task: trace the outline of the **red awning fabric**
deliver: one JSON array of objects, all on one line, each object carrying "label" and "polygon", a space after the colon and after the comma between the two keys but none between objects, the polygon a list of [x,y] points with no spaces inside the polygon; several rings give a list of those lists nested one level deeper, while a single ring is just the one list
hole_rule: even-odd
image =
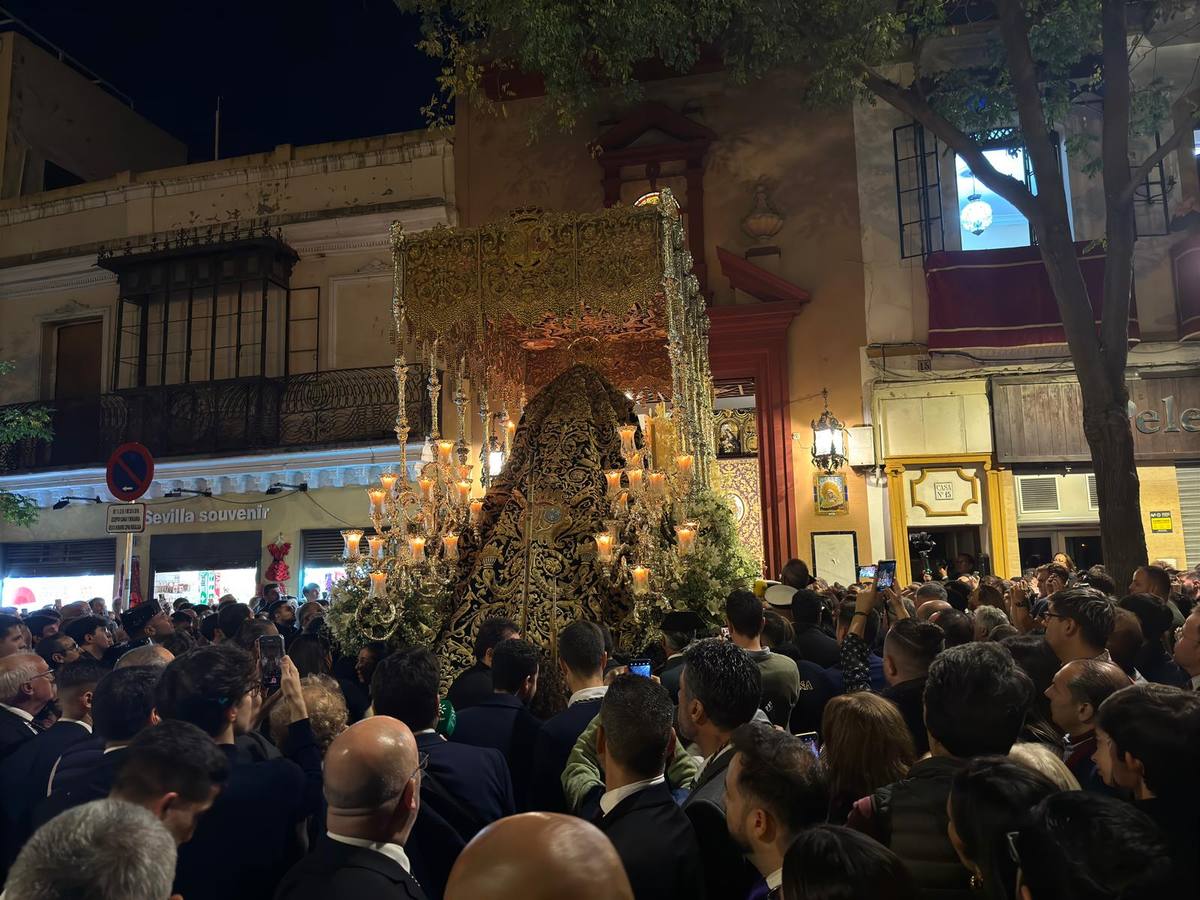
[{"label": "red awning fabric", "polygon": [[[924,265],[929,305],[929,350],[1008,350],[1031,347],[1043,350],[1067,346],[1055,298],[1037,246],[994,250],[942,251],[928,255]],[[1102,309],[1105,249],[1080,243],[1075,246],[1098,326]],[[1130,344],[1141,340],[1135,306],[1131,303]]]},{"label": "red awning fabric", "polygon": [[1200,340],[1200,232],[1190,236],[1175,246],[1172,251],[1177,307],[1180,320],[1180,340]]}]

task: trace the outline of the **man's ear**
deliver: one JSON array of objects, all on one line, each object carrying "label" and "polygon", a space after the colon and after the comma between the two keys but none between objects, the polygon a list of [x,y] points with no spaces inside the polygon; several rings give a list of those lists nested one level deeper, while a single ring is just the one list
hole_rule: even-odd
[{"label": "man's ear", "polygon": [[94,691],[85,691],[80,696],[80,702],[85,712],[90,713],[93,707]]},{"label": "man's ear", "polygon": [[483,663],[489,667],[492,665],[494,652],[490,647],[489,649],[485,651],[485,654],[483,658]]},{"label": "man's ear", "polygon": [[1137,775],[1139,779],[1144,779],[1145,768],[1142,762],[1134,757],[1131,753],[1125,752],[1122,757],[1122,763]]},{"label": "man's ear", "polygon": [[172,791],[164,794],[155,801],[152,806],[151,811],[159,820],[164,819],[168,811],[175,805],[179,798],[178,793]]}]

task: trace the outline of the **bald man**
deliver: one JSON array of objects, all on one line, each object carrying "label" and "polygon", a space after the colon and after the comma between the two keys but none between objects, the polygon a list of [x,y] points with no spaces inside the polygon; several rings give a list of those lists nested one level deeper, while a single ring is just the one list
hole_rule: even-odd
[{"label": "bald man", "polygon": [[326,754],[324,769],[324,794],[327,804],[326,833],[314,850],[286,874],[275,895],[276,900],[425,900],[425,895],[413,875],[405,847],[417,817],[420,804],[421,763],[413,734],[403,722],[387,716],[375,716],[353,725],[334,740]]},{"label": "bald man", "polygon": [[165,668],[174,658],[174,654],[162,646],[155,644],[146,644],[124,652],[119,658],[115,665],[116,669],[147,666],[159,669]]},{"label": "bald man", "polygon": [[551,813],[527,813],[503,819],[486,828],[470,842],[460,856],[451,873],[443,900],[560,900],[568,897],[572,900],[633,900],[633,892],[620,859],[608,838],[594,826],[579,818]]}]

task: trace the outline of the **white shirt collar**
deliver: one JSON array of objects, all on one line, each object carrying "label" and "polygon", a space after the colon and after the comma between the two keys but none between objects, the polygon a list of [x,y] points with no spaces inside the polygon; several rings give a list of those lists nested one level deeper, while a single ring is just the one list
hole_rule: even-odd
[{"label": "white shirt collar", "polygon": [[781,887],[782,881],[782,866],[766,876],[765,882],[769,890],[775,890]]},{"label": "white shirt collar", "polygon": [[1192,690],[1196,691],[1200,691],[1200,672],[1191,678],[1191,686]]},{"label": "white shirt collar", "polygon": [[437,732],[436,728],[426,728],[418,731],[414,733],[414,736],[429,734],[436,734]]},{"label": "white shirt collar", "polygon": [[377,842],[366,839],[357,838],[336,834],[327,830],[327,836],[332,840],[349,845],[373,850],[391,859],[402,867],[405,872],[411,874],[410,863],[405,851],[401,845],[387,842]]},{"label": "white shirt collar", "polygon": [[570,697],[568,702],[568,706],[581,702],[589,701],[602,698],[605,694],[608,688],[606,685],[587,687],[573,693]]},{"label": "white shirt collar", "polygon": [[78,719],[65,718],[66,717],[58,719],[56,724],[61,723],[73,723],[78,725],[85,729],[88,734],[93,734],[93,728],[90,722]]},{"label": "white shirt collar", "polygon": [[646,789],[665,782],[665,775],[660,775],[653,778],[632,783],[605,792],[601,797],[599,803],[602,813],[606,816],[624,799]]},{"label": "white shirt collar", "polygon": [[0,704],[2,708],[17,716],[24,721],[29,728],[36,733],[36,729],[33,725],[33,715],[22,709],[4,704]]},{"label": "white shirt collar", "polygon": [[711,756],[703,760],[695,777],[699,778],[707,768],[726,753],[732,751],[732,745],[730,742],[716,752]]}]

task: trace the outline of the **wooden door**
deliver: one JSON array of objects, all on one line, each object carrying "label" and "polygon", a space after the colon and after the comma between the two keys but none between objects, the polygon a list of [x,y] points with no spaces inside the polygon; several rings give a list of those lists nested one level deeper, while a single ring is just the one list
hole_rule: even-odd
[{"label": "wooden door", "polygon": [[101,319],[57,326],[55,364],[54,400],[70,400],[98,396],[101,392],[102,353],[103,347],[103,328]]}]

